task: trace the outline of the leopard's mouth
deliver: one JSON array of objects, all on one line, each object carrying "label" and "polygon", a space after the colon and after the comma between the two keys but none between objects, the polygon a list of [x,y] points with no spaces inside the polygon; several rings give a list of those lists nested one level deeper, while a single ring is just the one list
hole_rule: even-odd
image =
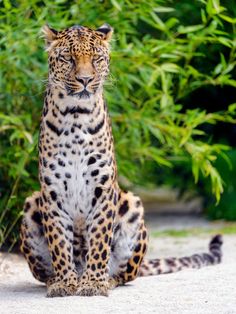
[{"label": "leopard's mouth", "polygon": [[97,81],[91,82],[93,83],[86,86],[79,86],[76,84],[71,84],[67,82],[66,81],[65,87],[68,96],[72,96],[76,97],[80,99],[88,99],[95,95],[97,93],[101,86],[101,82],[96,80]]},{"label": "leopard's mouth", "polygon": [[67,88],[67,92],[68,96],[71,96],[76,97],[80,99],[87,99],[89,98],[94,94],[92,93],[85,88],[82,90],[78,92],[79,91],[73,90],[67,87],[66,90]]},{"label": "leopard's mouth", "polygon": [[85,89],[80,92],[75,92],[71,95],[77,97],[80,99],[87,99],[91,97],[92,93],[91,93]]}]

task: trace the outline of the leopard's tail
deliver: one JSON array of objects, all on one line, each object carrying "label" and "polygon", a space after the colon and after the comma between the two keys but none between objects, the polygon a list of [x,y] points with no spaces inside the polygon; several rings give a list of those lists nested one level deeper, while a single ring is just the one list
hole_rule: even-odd
[{"label": "leopard's tail", "polygon": [[200,268],[205,266],[217,264],[221,262],[222,258],[222,252],[221,247],[223,243],[222,236],[220,235],[215,235],[212,239],[209,244],[209,253],[201,253],[192,255],[187,257],[175,258],[149,259],[144,259],[140,267],[139,272],[139,276],[146,276],[164,274],[177,272],[183,269],[188,268]]}]

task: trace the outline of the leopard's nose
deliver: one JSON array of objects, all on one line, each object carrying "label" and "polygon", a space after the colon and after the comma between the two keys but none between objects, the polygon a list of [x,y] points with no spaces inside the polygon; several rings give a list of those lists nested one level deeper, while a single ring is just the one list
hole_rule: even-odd
[{"label": "leopard's nose", "polygon": [[84,77],[80,76],[76,76],[76,80],[80,83],[85,87],[91,82],[93,81],[94,77],[92,76]]}]

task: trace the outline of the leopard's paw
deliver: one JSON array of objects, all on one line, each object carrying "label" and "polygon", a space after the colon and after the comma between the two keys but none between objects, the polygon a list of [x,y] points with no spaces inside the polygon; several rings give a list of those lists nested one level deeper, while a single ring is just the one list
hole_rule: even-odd
[{"label": "leopard's paw", "polygon": [[80,282],[79,286],[77,290],[76,295],[83,296],[108,296],[108,293],[109,287],[108,283],[104,281],[105,282],[94,281],[90,281],[88,282]]},{"label": "leopard's paw", "polygon": [[47,297],[57,297],[70,296],[75,295],[77,290],[77,286],[72,284],[68,285],[63,282],[57,282],[51,285],[47,288]]},{"label": "leopard's paw", "polygon": [[120,278],[110,277],[108,281],[109,287],[109,289],[113,290],[114,289],[120,285],[122,285],[121,280],[118,279]]},{"label": "leopard's paw", "polygon": [[72,296],[76,294],[78,287],[78,279],[74,277],[70,278],[66,278],[62,280],[58,281],[57,281],[54,279],[51,284],[47,284],[47,297],[55,297]]}]

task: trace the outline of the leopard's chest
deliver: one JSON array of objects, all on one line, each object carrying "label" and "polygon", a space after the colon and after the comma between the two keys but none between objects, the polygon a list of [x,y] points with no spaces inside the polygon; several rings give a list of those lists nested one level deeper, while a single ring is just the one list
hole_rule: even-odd
[{"label": "leopard's chest", "polygon": [[56,139],[52,145],[53,149],[52,157],[47,162],[47,166],[41,168],[42,177],[42,181],[45,181],[45,177],[50,178],[50,185],[48,188],[56,191],[58,197],[61,201],[65,210],[73,216],[79,213],[82,215],[87,215],[92,206],[92,202],[94,195],[95,188],[103,183],[104,179],[108,179],[112,170],[110,161],[111,159],[109,152],[101,144],[102,140],[90,134],[82,127],[74,123],[65,127],[64,128],[63,133]]},{"label": "leopard's chest", "polygon": [[[98,95],[96,99],[91,99],[82,101],[70,96],[66,96],[62,99],[57,99],[57,91],[52,91],[52,96],[48,96],[45,101],[45,106],[50,103],[51,107],[46,111],[41,123],[40,144],[40,179],[42,190],[44,190],[50,199],[51,191],[56,192],[57,198],[54,202],[60,202],[65,210],[73,215],[78,213],[85,214],[89,213],[93,205],[93,201],[96,187],[100,186],[105,190],[109,185],[109,180],[114,179],[116,170],[115,161],[113,157],[112,136],[110,132],[109,123],[106,108],[103,102],[102,95]],[[52,103],[50,97],[53,97],[54,101]]]}]

